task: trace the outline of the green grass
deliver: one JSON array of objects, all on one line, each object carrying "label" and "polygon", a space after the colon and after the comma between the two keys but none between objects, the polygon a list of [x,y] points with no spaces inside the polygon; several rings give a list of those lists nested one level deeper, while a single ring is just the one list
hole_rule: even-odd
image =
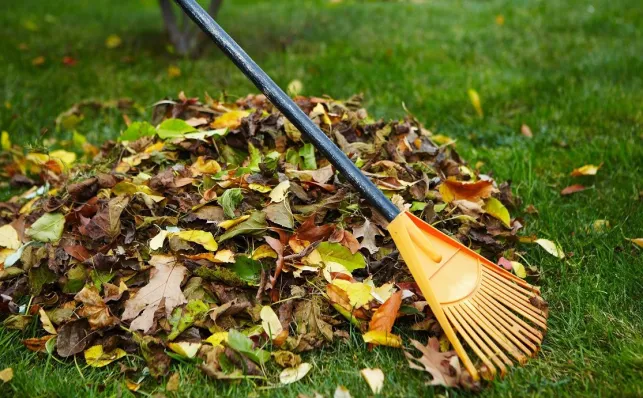
[{"label": "green grass", "polygon": [[[402,103],[432,130],[458,139],[459,152],[473,164],[484,161],[483,169],[500,180],[511,179],[524,204],[533,204],[541,213],[537,216],[523,214],[527,232],[558,241],[570,256],[560,261],[534,246],[523,245],[528,261],[543,269],[539,283],[550,306],[549,331],[538,357],[489,385],[483,396],[643,396],[643,252],[624,239],[643,236],[643,210],[639,193],[643,188],[643,9],[636,0],[564,1],[345,1],[335,4],[325,1],[231,1],[223,5],[219,21],[282,87],[294,78],[303,81],[305,94],[344,97],[363,91],[370,114],[379,118],[403,117]],[[138,0],[125,2],[68,0],[55,2],[28,1],[14,2],[0,14],[0,129],[9,131],[14,142],[31,143],[53,134],[55,115],[84,98],[110,99],[128,97],[145,106],[145,119],[154,101],[184,91],[190,96],[217,95],[223,91],[233,98],[256,91],[216,49],[198,60],[176,59],[166,52],[156,0]],[[371,394],[357,371],[364,367],[381,367],[387,376],[384,396],[463,396],[464,392],[424,387],[424,375],[408,368],[400,351],[383,348],[369,352],[355,335],[348,344],[334,345],[304,357],[315,366],[309,377],[291,386],[265,390],[246,382],[230,384],[209,380],[192,366],[174,365],[181,374],[180,396],[288,396],[317,391],[329,397],[339,383],[346,385],[355,397]],[[12,383],[0,386],[0,395],[22,397],[128,395],[118,365],[99,370],[84,368],[84,361],[57,363],[23,349],[18,334],[0,330],[0,369],[12,366],[16,374]],[[116,136],[125,123],[115,112],[85,125],[83,132],[95,144]],[[582,164],[605,163],[596,177],[571,178],[568,172]],[[482,98],[485,117],[477,119],[465,92],[474,87]],[[593,188],[565,198],[558,195],[561,188],[577,182]],[[595,219],[608,219],[613,227],[606,233],[586,232]],[[106,50],[103,40],[113,32],[125,40],[121,48]],[[148,381],[141,390],[151,394],[164,391],[165,382]],[[76,67],[66,67],[59,61],[67,54],[78,59]],[[183,75],[170,80],[167,66],[178,65]],[[519,134],[523,122],[533,128],[533,140]],[[45,65],[32,66],[32,58],[46,56]],[[493,22],[500,13],[506,17],[504,27]],[[24,27],[28,20],[38,25],[36,33]],[[25,43],[29,50],[19,50],[19,43]]]}]

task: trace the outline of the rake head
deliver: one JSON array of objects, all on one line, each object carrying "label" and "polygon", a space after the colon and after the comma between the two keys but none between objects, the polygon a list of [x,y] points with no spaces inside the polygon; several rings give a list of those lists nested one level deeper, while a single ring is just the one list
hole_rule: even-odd
[{"label": "rake head", "polygon": [[[546,330],[547,309],[538,289],[503,269],[409,213],[405,212],[398,215],[389,225],[388,229],[410,271],[455,350],[474,380],[478,380],[481,373],[484,378],[492,379],[500,371],[501,376],[505,374],[507,366],[512,366],[515,361],[523,365],[529,357],[537,353]],[[458,336],[463,340],[484,365],[478,372]]]}]

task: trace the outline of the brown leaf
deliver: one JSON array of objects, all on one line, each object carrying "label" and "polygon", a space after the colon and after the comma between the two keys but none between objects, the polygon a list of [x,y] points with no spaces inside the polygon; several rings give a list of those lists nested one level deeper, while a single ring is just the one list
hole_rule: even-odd
[{"label": "brown leaf", "polygon": [[451,177],[443,182],[438,188],[444,201],[448,203],[456,200],[463,199],[468,200],[473,202],[477,202],[481,199],[490,197],[493,190],[493,182],[486,180],[480,180],[473,182],[458,181]]},{"label": "brown leaf", "polygon": [[46,352],[46,343],[52,338],[56,336],[52,335],[47,335],[42,337],[36,338],[29,338],[22,341],[23,345],[28,349],[35,352]]},{"label": "brown leaf", "polygon": [[63,247],[64,251],[75,259],[82,262],[92,257],[90,253],[84,246],[80,245],[71,245]]},{"label": "brown leaf", "polygon": [[129,198],[125,196],[117,196],[109,201],[106,207],[94,216],[91,220],[80,232],[94,240],[105,238],[113,239],[121,233],[121,227],[120,216],[129,202]]},{"label": "brown leaf", "polygon": [[99,189],[98,180],[96,177],[93,177],[74,184],[67,185],[67,190],[68,192],[74,200],[80,202],[85,201],[95,196]]},{"label": "brown leaf", "polygon": [[360,248],[363,248],[369,251],[369,253],[373,254],[379,251],[379,248],[376,243],[376,237],[382,234],[379,228],[373,223],[366,218],[364,223],[361,227],[353,228],[353,234],[355,238],[363,238],[360,244]]},{"label": "brown leaf", "polygon": [[124,321],[133,319],[130,325],[131,330],[141,330],[146,333],[153,325],[154,321],[154,315],[162,300],[164,301],[166,316],[169,317],[173,309],[177,306],[186,303],[187,301],[180,287],[187,270],[183,265],[178,264],[176,259],[172,256],[154,255],[148,263],[154,267],[150,274],[150,280],[148,284],[142,288],[131,298],[125,304],[125,311],[123,312],[122,319]]},{"label": "brown leaf", "polygon": [[320,226],[315,226],[315,213],[305,220],[297,230],[296,235],[298,239],[307,241],[314,242],[328,238],[331,235],[335,228],[335,224],[328,224]]},{"label": "brown leaf", "polygon": [[73,298],[76,300],[84,304],[76,313],[81,317],[85,317],[88,319],[91,329],[93,330],[105,328],[113,325],[117,323],[118,319],[112,316],[108,308],[99,294],[97,289],[93,286],[86,286]]},{"label": "brown leaf", "polygon": [[57,352],[61,357],[68,357],[83,352],[90,343],[91,342],[89,321],[84,318],[72,321],[65,324],[59,328],[56,342]]},{"label": "brown leaf", "polygon": [[560,193],[562,195],[568,195],[586,190],[587,188],[582,185],[578,184],[574,184],[563,189]]},{"label": "brown leaf", "polygon": [[360,249],[360,244],[357,240],[355,236],[346,230],[342,229],[336,229],[331,235],[328,239],[328,241],[333,242],[339,243],[346,247],[350,250],[353,255]]},{"label": "brown leaf", "polygon": [[459,361],[455,351],[449,351],[443,353],[439,351],[439,340],[433,337],[429,339],[427,347],[415,340],[411,340],[412,345],[421,352],[422,356],[418,358],[405,351],[410,368],[427,372],[431,375],[433,379],[426,383],[429,385],[440,385],[448,387],[457,387],[461,374]]},{"label": "brown leaf", "polygon": [[522,124],[521,129],[521,134],[526,137],[531,138],[533,137],[533,134],[529,126],[525,124]]}]

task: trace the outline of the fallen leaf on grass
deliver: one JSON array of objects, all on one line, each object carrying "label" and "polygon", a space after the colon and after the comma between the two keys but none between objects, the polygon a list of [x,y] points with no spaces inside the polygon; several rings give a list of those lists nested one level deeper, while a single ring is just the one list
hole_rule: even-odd
[{"label": "fallen leaf on grass", "polygon": [[550,240],[546,239],[537,239],[533,242],[536,243],[542,247],[549,253],[554,256],[560,258],[560,259],[565,258],[565,254],[561,247],[555,243]]},{"label": "fallen leaf on grass", "polygon": [[390,334],[394,325],[402,300],[402,291],[398,291],[390,296],[374,313],[369,324],[369,331],[382,331]]},{"label": "fallen leaf on grass", "polygon": [[137,330],[148,331],[152,326],[154,322],[154,314],[163,299],[166,315],[169,317],[173,309],[177,306],[187,302],[180,286],[187,270],[183,265],[178,264],[175,258],[171,256],[155,255],[150,259],[149,264],[153,266],[149,283],[138,291],[136,294],[125,303],[125,310],[122,316],[123,321],[134,319],[130,325],[130,329]]},{"label": "fallen leaf on grass", "polygon": [[610,223],[608,220],[600,219],[599,220],[595,220],[592,224],[592,230],[595,232],[604,232],[610,229],[611,227]]},{"label": "fallen leaf on grass", "polygon": [[1,371],[0,372],[0,380],[1,380],[5,383],[7,383],[12,380],[14,374],[12,368],[6,368]]},{"label": "fallen leaf on grass", "polygon": [[533,134],[529,126],[525,124],[522,124],[521,129],[521,134],[526,137],[531,138],[533,137]]},{"label": "fallen leaf on grass", "polygon": [[570,175],[573,176],[583,176],[596,175],[598,170],[602,167],[602,163],[598,165],[598,166],[590,164],[577,168],[572,171]]},{"label": "fallen leaf on grass", "polygon": [[478,116],[481,118],[484,116],[482,107],[480,97],[477,91],[473,89],[469,89],[467,92],[468,95],[472,105],[474,108]]},{"label": "fallen leaf on grass", "polygon": [[115,34],[111,34],[106,38],[105,42],[105,46],[109,49],[113,49],[118,47],[122,44],[122,40],[119,36]]},{"label": "fallen leaf on grass", "polygon": [[379,394],[383,388],[384,380],[385,379],[384,374],[382,370],[378,368],[373,369],[369,368],[365,368],[360,371],[361,376],[364,378],[374,394]]},{"label": "fallen leaf on grass", "polygon": [[175,78],[181,76],[181,69],[178,67],[174,65],[170,65],[167,70],[167,73],[170,78]]},{"label": "fallen leaf on grass", "polygon": [[197,343],[189,342],[171,342],[167,344],[171,350],[180,356],[189,359],[194,358],[197,354],[202,344],[198,342]]},{"label": "fallen leaf on grass", "polygon": [[312,364],[304,362],[297,366],[298,367],[287,368],[282,371],[279,376],[280,382],[283,384],[290,384],[300,380],[306,376],[308,372],[312,369]]},{"label": "fallen leaf on grass", "polygon": [[586,190],[587,189],[585,186],[578,184],[574,184],[563,189],[560,193],[562,195],[568,195]]},{"label": "fallen leaf on grass", "polygon": [[89,366],[94,367],[103,367],[127,355],[123,349],[117,348],[110,352],[104,352],[103,345],[95,345],[85,350],[84,355],[86,361]]},{"label": "fallen leaf on grass", "polygon": [[488,214],[498,219],[504,223],[508,227],[510,227],[510,215],[506,207],[496,198],[490,197],[485,204],[483,208]]},{"label": "fallen leaf on grass", "polygon": [[643,238],[631,238],[633,239],[628,239],[636,245],[640,247],[643,247]]},{"label": "fallen leaf on grass", "polygon": [[342,385],[339,385],[336,389],[334,393],[333,398],[352,398],[352,397],[348,388]]},{"label": "fallen leaf on grass", "polygon": [[437,338],[431,337],[426,346],[415,340],[410,340],[414,347],[421,352],[422,356],[416,357],[405,350],[405,355],[411,368],[427,372],[432,376],[432,380],[426,383],[429,385],[440,385],[448,387],[457,387],[461,372],[458,358],[454,351],[444,352],[440,352],[439,342]]},{"label": "fallen leaf on grass", "polygon": [[54,326],[45,311],[41,308],[39,310],[40,319],[43,326],[43,329],[47,332],[53,335],[54,335],[58,334]]},{"label": "fallen leaf on grass", "polygon": [[180,375],[178,372],[174,372],[169,378],[167,383],[166,386],[166,390],[174,392],[179,390],[180,380]]},{"label": "fallen leaf on grass", "polygon": [[384,331],[376,330],[374,331],[370,331],[362,335],[364,342],[369,344],[390,346],[391,347],[398,348],[402,347],[402,340],[400,336],[390,333]]},{"label": "fallen leaf on grass", "polygon": [[47,59],[43,56],[38,56],[31,60],[32,65],[36,66],[40,66],[44,64],[46,60]]}]

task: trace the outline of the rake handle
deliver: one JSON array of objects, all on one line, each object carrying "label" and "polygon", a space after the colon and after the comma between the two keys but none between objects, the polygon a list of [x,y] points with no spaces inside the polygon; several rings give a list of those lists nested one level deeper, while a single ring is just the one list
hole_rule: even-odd
[{"label": "rake handle", "polygon": [[294,126],[308,138],[313,144],[330,162],[355,188],[373,206],[390,222],[401,212],[353,163],[307,116],[292,100],[251,58],[215,21],[195,0],[174,0],[183,10],[215,43],[226,55],[246,76]]}]

